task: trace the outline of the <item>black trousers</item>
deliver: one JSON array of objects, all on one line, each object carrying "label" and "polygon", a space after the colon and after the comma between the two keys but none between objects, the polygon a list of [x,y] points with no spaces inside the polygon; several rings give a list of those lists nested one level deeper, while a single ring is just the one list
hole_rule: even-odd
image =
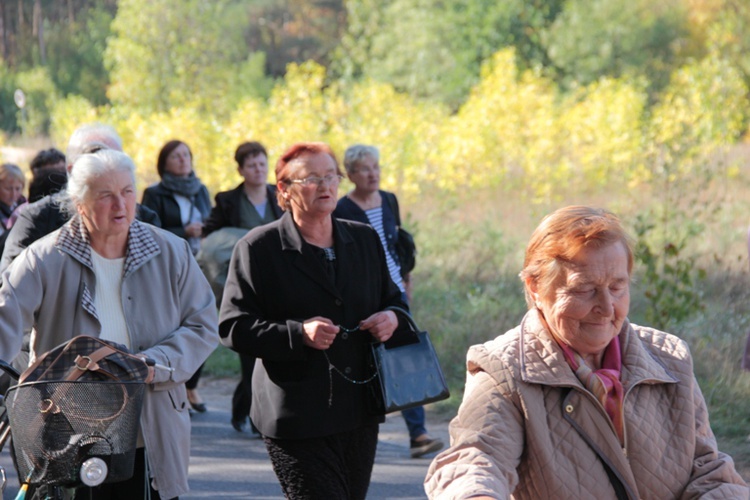
[{"label": "black trousers", "polygon": [[197,388],[200,377],[202,372],[203,366],[202,364],[197,370],[185,384],[185,385],[188,390],[192,390]]},{"label": "black trousers", "polygon": [[256,358],[243,354],[239,354],[241,373],[241,378],[235,389],[232,399],[232,420],[241,421],[248,417],[250,411],[252,398],[252,376]]},{"label": "black trousers", "polygon": [[376,452],[379,425],[374,424],[326,437],[298,440],[287,440],[264,438],[271,462],[286,498],[290,500],[365,500],[368,489]]}]

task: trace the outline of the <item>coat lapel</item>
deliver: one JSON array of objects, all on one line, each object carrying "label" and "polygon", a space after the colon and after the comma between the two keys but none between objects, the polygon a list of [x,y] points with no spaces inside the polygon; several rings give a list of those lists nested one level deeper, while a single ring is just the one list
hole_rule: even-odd
[{"label": "coat lapel", "polygon": [[227,198],[227,204],[229,205],[226,209],[226,213],[228,213],[230,218],[230,225],[236,227],[240,226],[239,208],[241,201],[241,197],[244,196],[243,187],[242,183],[234,189],[231,196]]},{"label": "coat lapel", "polygon": [[[309,245],[304,244],[303,240],[296,226],[290,213],[288,212],[282,216],[279,228],[282,248],[286,252],[294,252],[294,256],[292,262],[296,269],[307,276],[329,293],[335,297],[340,299],[341,295],[332,281],[325,271],[322,264],[314,253]],[[341,275],[343,271],[341,262],[339,262],[339,271],[336,276]],[[336,248],[338,258],[341,252]],[[334,228],[334,238],[337,232]]]}]

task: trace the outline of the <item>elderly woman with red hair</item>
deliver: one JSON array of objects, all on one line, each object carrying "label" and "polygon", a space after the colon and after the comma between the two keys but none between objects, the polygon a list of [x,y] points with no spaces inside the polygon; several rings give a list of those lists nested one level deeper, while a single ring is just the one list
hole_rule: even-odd
[{"label": "elderly woman with red hair", "polygon": [[451,426],[451,447],[436,457],[429,468],[425,485],[429,498],[599,499],[748,498],[748,488],[735,470],[732,459],[719,451],[709,424],[705,401],[695,378],[688,344],[673,335],[630,323],[627,319],[633,256],[630,240],[615,215],[600,209],[576,206],[560,209],[544,219],[532,235],[521,274],[529,310],[518,327],[482,345],[472,347],[468,354],[468,373],[463,402]]},{"label": "elderly woman with red hair", "polygon": [[378,234],[369,225],[333,218],[339,183],[343,176],[331,148],[322,143],[298,143],[283,153],[276,165],[277,198],[285,213],[279,220],[252,230],[236,244],[232,255],[220,311],[220,334],[222,343],[240,353],[257,358],[252,385],[251,419],[263,436],[269,455],[285,496],[291,499],[365,499],[375,456],[379,424],[384,417],[368,412],[367,402],[373,371],[367,360],[371,341],[388,341],[397,329],[398,317],[388,306],[407,307],[390,276]]}]

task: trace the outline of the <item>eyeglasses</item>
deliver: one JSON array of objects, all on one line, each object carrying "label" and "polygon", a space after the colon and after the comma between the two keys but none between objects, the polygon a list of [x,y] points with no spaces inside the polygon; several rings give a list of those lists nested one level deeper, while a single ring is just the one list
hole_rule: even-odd
[{"label": "eyeglasses", "polygon": [[292,179],[287,182],[291,183],[298,184],[305,186],[309,186],[313,185],[318,186],[324,182],[329,185],[338,185],[344,176],[337,174],[328,174],[322,177],[318,176],[309,176],[305,178],[299,179]]}]

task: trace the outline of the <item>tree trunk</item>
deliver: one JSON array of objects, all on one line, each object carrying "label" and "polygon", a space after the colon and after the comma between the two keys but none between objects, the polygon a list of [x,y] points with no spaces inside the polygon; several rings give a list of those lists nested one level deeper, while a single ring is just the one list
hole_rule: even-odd
[{"label": "tree trunk", "polygon": [[8,66],[8,50],[7,29],[5,24],[6,16],[6,0],[0,0],[0,55],[4,63]]},{"label": "tree trunk", "polygon": [[35,0],[33,12],[33,29],[32,33],[38,37],[40,60],[42,66],[46,65],[46,50],[44,40],[44,34],[42,10],[41,0]]},{"label": "tree trunk", "polygon": [[68,16],[70,26],[72,26],[75,21],[74,9],[73,4],[73,0],[67,0],[67,4]]}]

